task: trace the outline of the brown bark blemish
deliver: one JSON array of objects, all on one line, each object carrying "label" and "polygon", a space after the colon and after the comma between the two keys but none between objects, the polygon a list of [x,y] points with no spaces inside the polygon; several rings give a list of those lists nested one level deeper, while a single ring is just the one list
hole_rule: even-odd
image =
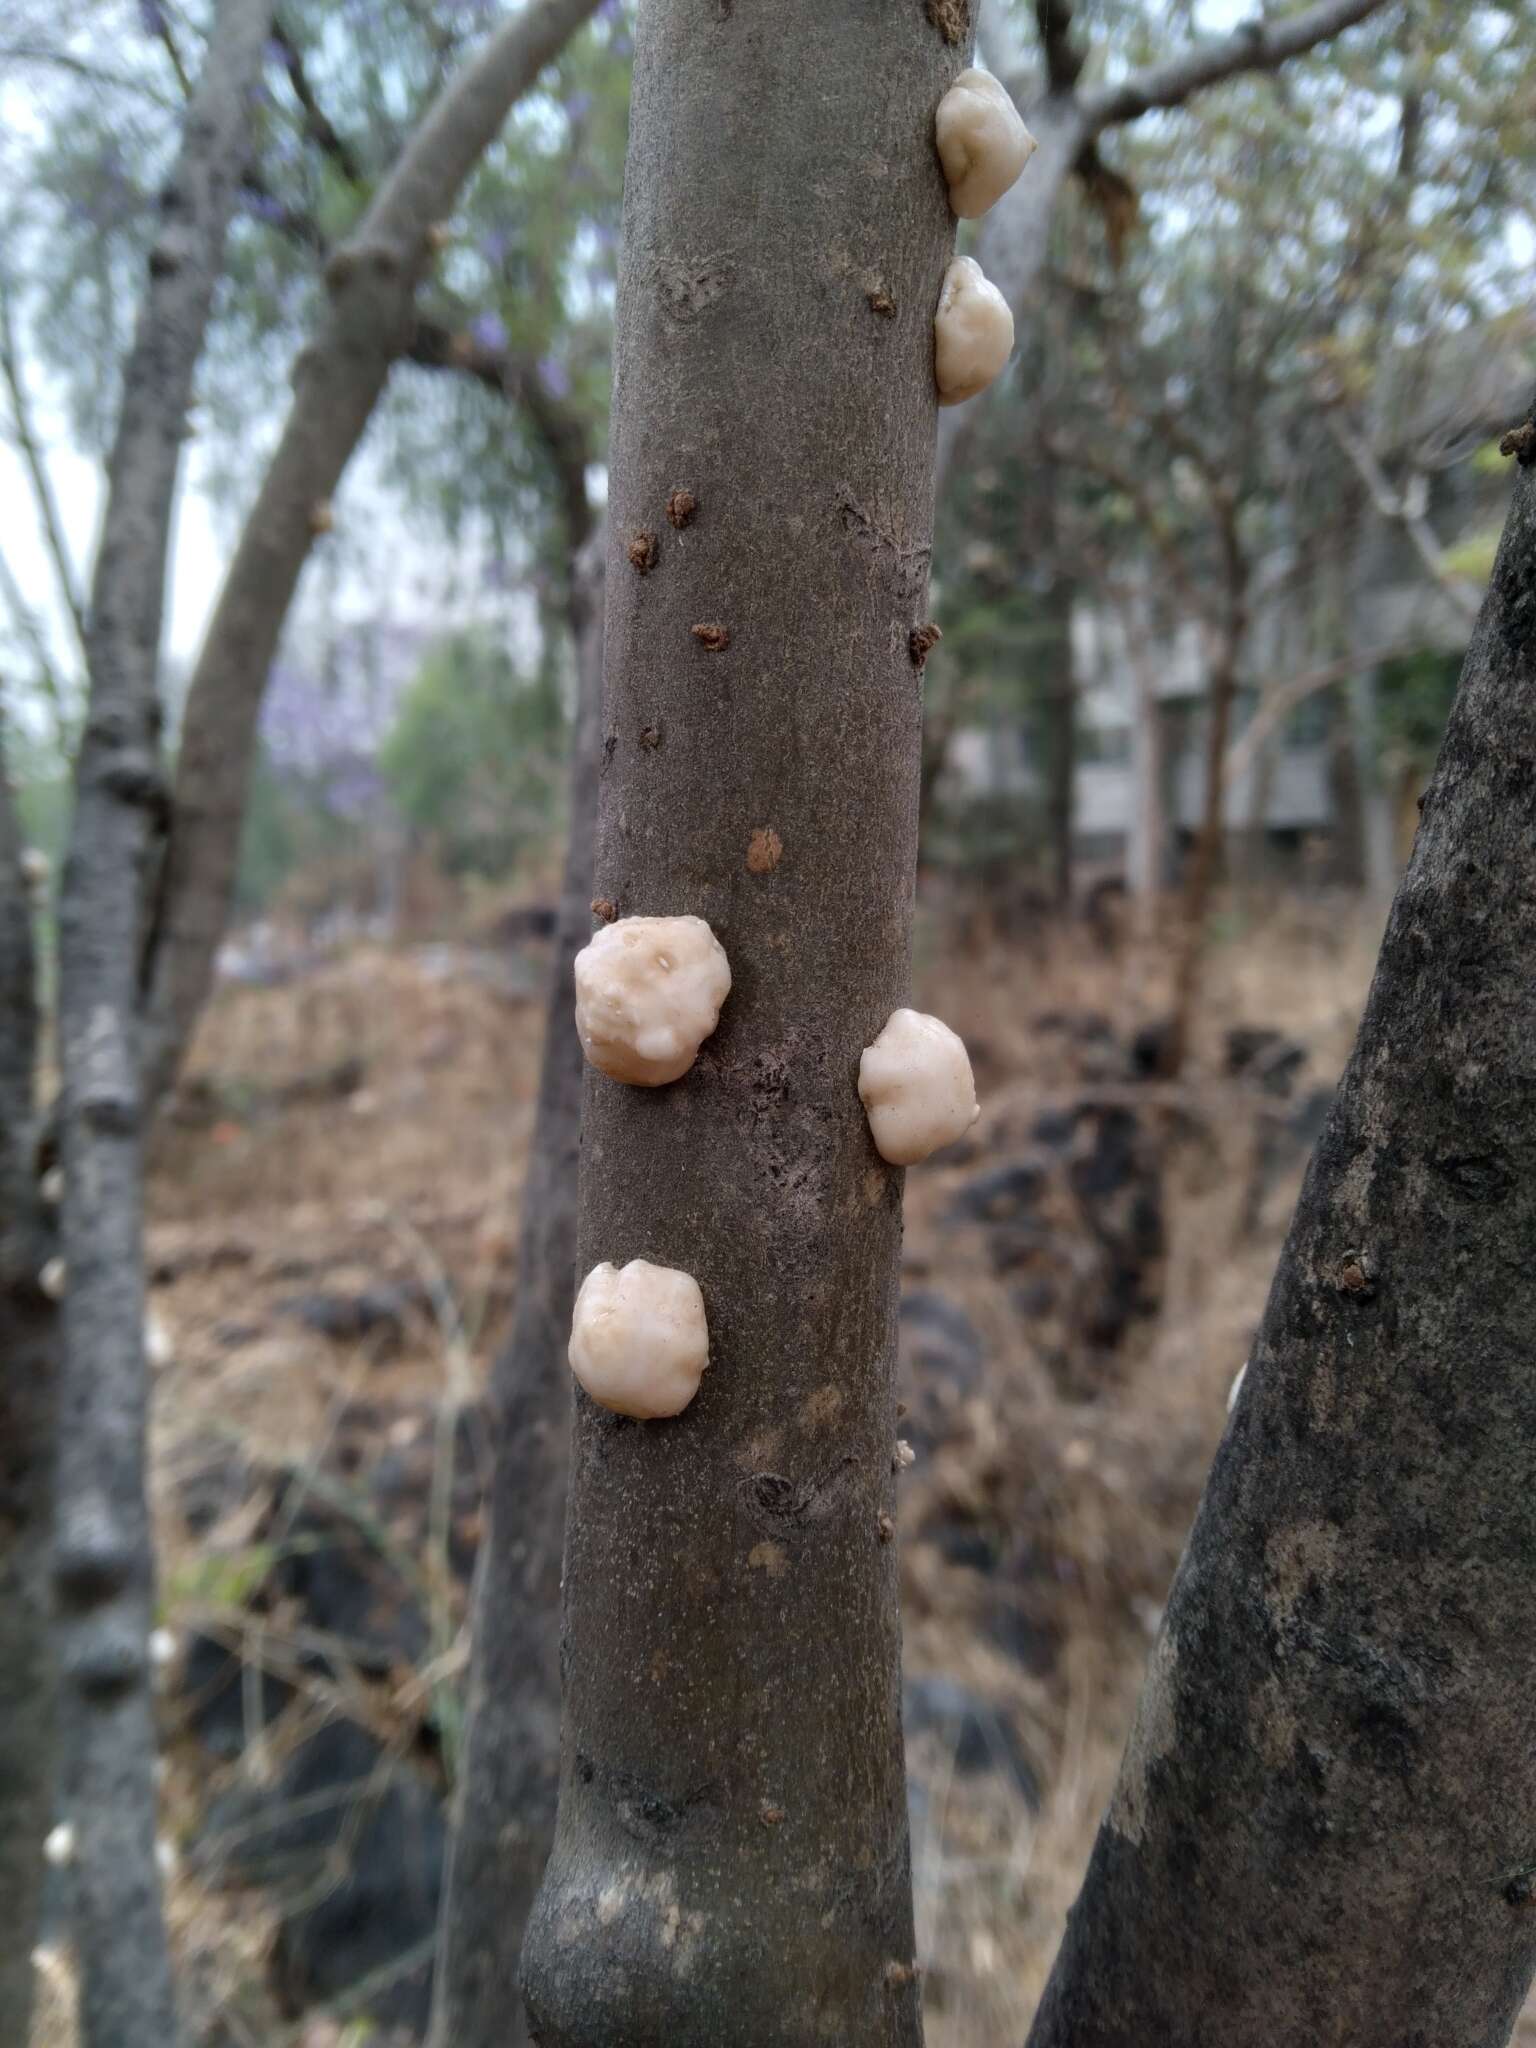
[{"label": "brown bark blemish", "polygon": [[1174,1680],[1178,1659],[1177,1643],[1172,1631],[1166,1628],[1153,1647],[1136,1719],[1127,1745],[1106,1823],[1137,1847],[1144,1841],[1148,1815],[1149,1777],[1154,1766],[1174,1748],[1177,1735]]},{"label": "brown bark blemish", "polygon": [[1536,460],[1536,419],[1530,419],[1505,434],[1499,443],[1499,453],[1506,458],[1516,457],[1521,467],[1530,467]]},{"label": "brown bark blemish", "polygon": [[787,1808],[764,1801],[760,1807],[759,1817],[762,1825],[771,1827],[780,1825],[787,1819]]},{"label": "brown bark blemish", "polygon": [[895,1524],[891,1516],[885,1512],[881,1512],[877,1517],[877,1532],[879,1541],[883,1544],[887,1544],[893,1540],[895,1532]]},{"label": "brown bark blemish", "polygon": [[618,905],[611,898],[597,897],[591,900],[590,908],[593,915],[606,923],[612,923],[619,917]]},{"label": "brown bark blemish", "polygon": [[912,629],[908,642],[910,658],[914,667],[921,671],[925,666],[929,654],[942,638],[942,631],[935,622],[926,621]]},{"label": "brown bark blemish", "polygon": [[318,498],[310,505],[308,516],[308,524],[310,532],[317,537],[332,531],[334,526],[334,515],[332,503],[329,498]]},{"label": "brown bark blemish", "polygon": [[1272,1534],[1265,1548],[1267,1604],[1277,1626],[1283,1630],[1289,1626],[1309,1589],[1331,1578],[1338,1555],[1341,1532],[1329,1524],[1312,1522],[1295,1525]]},{"label": "brown bark blemish", "polygon": [[1375,1294],[1375,1276],[1367,1254],[1361,1250],[1345,1251],[1338,1268],[1336,1284],[1339,1291],[1358,1301],[1368,1301]]},{"label": "brown bark blemish", "polygon": [[656,534],[642,529],[634,535],[627,545],[626,554],[631,565],[642,578],[649,573],[658,560],[658,543]]},{"label": "brown bark blemish", "polygon": [[895,300],[883,287],[869,290],[866,295],[871,311],[883,319],[894,319],[897,310]]},{"label": "brown bark blemish", "polygon": [[640,734],[640,745],[647,750],[657,750],[663,743],[663,726],[658,723],[643,728]]},{"label": "brown bark blemish", "polygon": [[788,1570],[788,1559],[782,1547],[775,1542],[765,1539],[753,1546],[747,1557],[748,1569],[764,1571],[770,1579],[782,1578]]},{"label": "brown bark blemish", "polygon": [[951,47],[961,45],[968,39],[970,28],[970,15],[969,0],[927,0],[927,13],[929,21]]},{"label": "brown bark blemish", "polygon": [[697,623],[690,628],[693,636],[707,652],[720,652],[728,648],[732,642],[729,628],[719,623]]},{"label": "brown bark blemish", "polygon": [[669,523],[680,532],[692,523],[698,508],[698,502],[693,492],[680,486],[669,495],[666,512]]},{"label": "brown bark blemish", "polygon": [[771,827],[755,828],[750,837],[746,857],[746,867],[750,873],[761,875],[773,872],[779,864],[783,850],[783,843],[779,834]]},{"label": "brown bark blemish", "polygon": [[837,1419],[844,1405],[844,1397],[841,1389],[834,1383],[829,1382],[815,1389],[804,1403],[801,1412],[801,1419],[808,1428],[817,1429],[827,1427]]}]

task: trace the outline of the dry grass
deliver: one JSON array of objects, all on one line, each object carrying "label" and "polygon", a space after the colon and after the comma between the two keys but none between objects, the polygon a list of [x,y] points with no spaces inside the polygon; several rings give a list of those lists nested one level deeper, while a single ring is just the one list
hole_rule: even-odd
[{"label": "dry grass", "polygon": [[[963,1436],[916,1469],[903,1505],[908,1528],[938,1506],[983,1516],[1048,1563],[1037,1597],[1061,1648],[1050,1671],[1034,1676],[976,1626],[977,1574],[946,1564],[931,1544],[908,1544],[904,1578],[909,1668],[956,1677],[1006,1711],[1038,1771],[1039,1811],[996,1775],[964,1779],[940,1749],[921,1758],[931,1797],[913,1848],[930,2048],[994,2048],[1023,2038],[1112,1783],[1150,1636],[1268,1286],[1295,1186],[1280,1189],[1246,1222],[1231,1191],[1248,1176],[1253,1123],[1220,1073],[1219,1047],[1229,1024],[1270,1024],[1310,1047],[1309,1084],[1334,1079],[1348,1053],[1375,943],[1353,914],[1290,910],[1230,930],[1213,954],[1193,1076],[1164,1106],[1204,1132],[1175,1154],[1162,1306],[1108,1378],[1079,1400],[1063,1397],[997,1278],[937,1225],[964,1166],[910,1176],[906,1262],[913,1284],[940,1284],[965,1307],[989,1348],[987,1380],[965,1411]],[[155,1308],[172,1342],[158,1380],[153,1455],[169,1622],[209,1620],[205,1547],[188,1538],[177,1489],[219,1440],[272,1463],[315,1460],[350,1405],[364,1399],[385,1431],[446,1395],[461,1399],[495,1348],[514,1284],[517,1208],[537,1070],[539,1004],[510,998],[469,973],[433,973],[421,957],[365,949],[282,989],[223,991],[195,1051],[205,1113],[167,1132],[154,1165],[151,1238]],[[957,953],[932,913],[919,922],[918,1000],[944,1013],[973,1045],[996,1157],[1047,1101],[1080,1085],[1074,1054],[1038,1021],[1051,1012],[1100,1012],[1123,1037],[1161,1009],[1164,955],[1154,941],[1100,951],[1080,933]],[[261,1915],[177,1876],[170,1901],[183,1972],[203,2010],[256,2012],[267,1928]],[[429,1302],[388,1360],[314,1336],[279,1305],[306,1288],[385,1280],[417,1286]],[[35,2048],[70,2048],[68,1959],[47,1955]],[[175,1754],[167,1790],[168,1831],[190,1834],[203,1788],[191,1757]],[[356,1089],[331,1100],[294,1100],[294,1087],[355,1054],[366,1068]],[[299,2039],[273,2019],[235,2032],[264,2048]],[[238,1550],[238,1515],[208,1539]]]}]

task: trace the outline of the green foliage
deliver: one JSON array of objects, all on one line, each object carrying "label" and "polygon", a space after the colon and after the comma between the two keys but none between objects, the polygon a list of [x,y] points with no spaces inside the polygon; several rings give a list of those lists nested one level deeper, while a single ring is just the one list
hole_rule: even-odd
[{"label": "green foliage", "polygon": [[505,651],[482,636],[462,633],[442,643],[426,660],[401,702],[396,721],[381,750],[380,767],[387,788],[402,817],[436,848],[448,872],[505,877],[528,852],[547,842],[558,818],[564,718],[550,665],[531,678],[519,675]]},{"label": "green foliage", "polygon": [[1501,536],[1501,528],[1487,528],[1472,533],[1443,553],[1444,567],[1452,574],[1485,586],[1491,576]]},{"label": "green foliage", "polygon": [[1432,767],[1456,691],[1463,659],[1460,654],[1445,654],[1426,650],[1384,665],[1377,678],[1377,716],[1379,748],[1384,761],[1424,774]]},{"label": "green foliage", "polygon": [[234,902],[237,913],[254,914],[272,903],[290,877],[348,851],[357,841],[356,821],[339,814],[328,801],[323,779],[278,772],[261,746],[251,782],[243,828]]}]

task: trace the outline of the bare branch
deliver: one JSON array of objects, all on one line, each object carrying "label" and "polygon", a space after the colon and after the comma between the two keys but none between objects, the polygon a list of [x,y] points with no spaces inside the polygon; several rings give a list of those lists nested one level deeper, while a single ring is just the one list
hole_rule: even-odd
[{"label": "bare branch", "polygon": [[1479,601],[1446,565],[1442,549],[1422,509],[1416,505],[1408,493],[1395,490],[1372,449],[1338,406],[1326,406],[1323,413],[1332,435],[1355,468],[1365,486],[1378,513],[1388,521],[1401,526],[1432,581],[1454,609],[1461,621],[1470,628],[1478,616]]},{"label": "bare branch", "polygon": [[30,888],[0,728],[0,1446],[0,1683],[0,1721],[7,1767],[0,1775],[0,1896],[6,1903],[0,1930],[0,2039],[28,2041],[34,1977],[32,1961],[43,1875],[42,1843],[50,1821],[57,1714],[48,1593],[48,1560],[52,1534],[57,1342],[57,1317],[36,1279],[49,1250],[35,1179],[35,1067],[39,1031]]},{"label": "bare branch", "polygon": [[1224,783],[1229,786],[1246,774],[1268,742],[1297,708],[1315,694],[1346,681],[1357,674],[1407,657],[1422,647],[1422,640],[1404,641],[1348,655],[1299,674],[1266,689],[1253,718],[1227,751],[1223,774]]},{"label": "bare branch", "polygon": [[1273,70],[1380,11],[1387,0],[1325,0],[1299,15],[1279,21],[1255,20],[1244,24],[1227,36],[1199,42],[1169,61],[1140,70],[1121,82],[1080,95],[1080,103],[1091,132],[1134,120],[1154,109],[1176,107],[1204,89],[1238,74]]},{"label": "bare branch", "polygon": [[154,1572],[144,1468],[148,1392],[143,1352],[142,1143],[135,1021],[143,876],[162,809],[157,678],[171,512],[192,387],[248,140],[252,105],[271,13],[269,0],[220,0],[200,81],[188,106],[179,158],[164,192],[123,393],[86,634],[90,702],[76,767],[75,808],[60,920],[59,1054],[63,1156],[64,1340],[55,1568],[61,1661],[69,1686],[66,1785],[79,1845],[76,1928],[82,1967],[82,2048],[161,2048],[176,2037],[175,2007],[156,1861],[155,1744],[148,1658]]},{"label": "bare branch", "polygon": [[84,607],[43,453],[35,430],[12,320],[9,287],[0,277],[0,372],[4,377],[10,404],[14,437],[31,484],[37,517],[57,582],[60,599],[72,623],[77,645],[85,653],[85,618]]},{"label": "bare branch", "polygon": [[145,79],[114,71],[78,56],[70,51],[23,42],[0,45],[0,63],[38,66],[64,72],[107,90],[141,96],[163,111],[179,112],[181,104],[160,91]]},{"label": "bare branch", "polygon": [[168,56],[184,101],[190,100],[193,92],[192,81],[184,63],[167,14],[162,5],[154,10],[156,33]]},{"label": "bare branch", "polygon": [[23,844],[8,770],[4,726],[0,719],[0,1228],[5,1224],[12,1206],[8,1196],[18,1174],[14,1148],[32,1125],[38,1028],[30,892],[22,864]]},{"label": "bare branch", "polygon": [[28,602],[4,553],[0,550],[0,598],[9,612],[36,665],[37,676],[49,701],[55,724],[55,743],[61,755],[67,757],[70,750],[70,714],[65,691],[53,663],[45,629],[36,611]]},{"label": "bare branch", "polygon": [[573,557],[583,548],[592,528],[593,514],[585,478],[591,456],[589,424],[580,411],[553,395],[532,359],[506,348],[490,347],[469,330],[451,330],[442,323],[425,317],[418,320],[407,358],[418,367],[460,372],[515,402],[524,412],[553,468],[560,488],[567,543]]},{"label": "bare branch", "polygon": [[184,716],[171,831],[145,963],[147,1002],[142,1048],[149,1100],[156,1100],[173,1073],[209,984],[214,954],[226,919],[262,694],[284,619],[316,534],[316,507],[331,500],[397,357],[408,351],[418,330],[414,295],[433,255],[433,229],[450,212],[471,172],[516,102],[592,11],[596,0],[535,0],[448,81],[349,240],[326,268],[332,303],[320,331],[298,360],[294,401],[279,445],[242,534],[192,679]]},{"label": "bare branch", "polygon": [[1036,15],[1049,92],[1066,94],[1074,90],[1084,67],[1085,57],[1073,39],[1074,0],[1037,0]]},{"label": "bare branch", "polygon": [[281,52],[294,95],[304,113],[306,132],[335,164],[350,184],[361,187],[366,181],[362,165],[350,143],[342,136],[319,103],[308,77],[301,50],[282,24],[278,24],[273,38]]}]

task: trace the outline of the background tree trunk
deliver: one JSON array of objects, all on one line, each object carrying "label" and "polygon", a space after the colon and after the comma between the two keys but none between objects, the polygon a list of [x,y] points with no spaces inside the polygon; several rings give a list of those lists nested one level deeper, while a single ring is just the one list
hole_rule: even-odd
[{"label": "background tree trunk", "polygon": [[1051,673],[1045,701],[1047,721],[1047,808],[1051,894],[1058,912],[1065,913],[1071,909],[1074,888],[1078,702],[1072,634],[1073,584],[1057,573],[1043,602],[1049,627],[1048,660]]},{"label": "background tree trunk", "polygon": [[1166,882],[1168,815],[1166,792],[1167,765],[1162,713],[1157,691],[1157,673],[1142,636],[1142,619],[1128,615],[1126,637],[1134,690],[1132,745],[1132,814],[1126,842],[1126,879],[1128,891],[1139,906],[1143,930]]},{"label": "background tree trunk", "polygon": [[0,2041],[28,2042],[34,1975],[32,1959],[54,1782],[54,1676],[48,1591],[54,1498],[55,1428],[59,1333],[56,1307],[39,1288],[39,1271],[53,1249],[36,1185],[35,1101],[38,1024],[30,894],[21,863],[22,850],[3,753],[0,746],[0,1902]]},{"label": "background tree trunk", "polygon": [[601,735],[604,534],[601,530],[572,565],[572,626],[578,668],[578,715],[573,727],[568,842],[546,1019],[539,1095],[523,1203],[514,1327],[493,1371],[490,1392],[495,1462],[489,1527],[476,1580],[468,1729],[441,1920],[432,2038],[438,2048],[509,2048],[528,2039],[517,1973],[524,1926],[548,1856],[555,1821],[560,1711],[558,1615],[570,1438],[571,1384],[566,1358],[574,1293],[580,1110],[584,1061],[573,1018],[573,961],[590,936],[593,857]]},{"label": "background tree trunk", "polygon": [[[637,1426],[579,1399],[565,1568],[565,1717],[556,1844],[529,1930],[523,1969],[534,2034],[545,2048],[919,2042],[902,1746],[893,1512],[894,1356],[902,1177],[875,1154],[855,1087],[859,1054],[907,994],[919,776],[920,688],[907,641],[926,611],[934,447],[932,320],[954,233],[931,139],[934,107],[967,56],[924,12],[871,0],[783,0],[770,21],[715,0],[651,0],[637,36],[617,335],[598,891],[624,914],[693,912],[708,918],[730,955],[735,983],[719,1028],[684,1081],[652,1092],[587,1078],[579,1267],[642,1256],[693,1272],[710,1312],[712,1365],[696,1402],[675,1422]],[[660,560],[642,577],[625,552],[639,532],[657,535]],[[679,486],[697,498],[694,522],[674,532],[665,507]],[[725,627],[730,644],[713,652],[691,632],[699,624]]]},{"label": "background tree trunk", "polygon": [[82,2042],[89,2048],[166,2048],[177,2028],[155,1850],[157,1799],[148,1640],[153,1615],[154,1563],[144,1470],[148,1391],[143,1345],[142,1142],[137,1022],[139,945],[146,865],[163,816],[158,665],[171,510],[191,391],[240,176],[248,158],[251,113],[273,10],[266,0],[222,0],[214,20],[202,77],[187,110],[181,154],[161,199],[145,297],[127,367],[87,626],[89,709],[76,763],[74,815],[60,903],[59,1026],[65,1285],[55,1574],[66,1697],[66,1791],[76,1835],[75,1904]]},{"label": "background tree trunk", "polygon": [[1530,1481],[1536,1426],[1531,1330],[1536,1326],[1536,1075],[1531,1056],[1536,945],[1536,472],[1523,474],[1350,1064],[1310,1169],[1237,1406],[1176,1580],[1115,1794],[1030,2040],[1033,2048],[1123,2048],[1167,2040],[1245,2048],[1400,2048],[1409,2041],[1493,2048],[1507,2040],[1536,1966],[1536,1653],[1528,1618],[1536,1526]]},{"label": "background tree trunk", "polygon": [[444,220],[511,108],[594,9],[597,0],[531,0],[449,82],[416,130],[355,231],[327,265],[328,314],[295,367],[295,401],[230,565],[189,686],[177,768],[170,840],[158,886],[146,965],[148,995],[143,1036],[147,1099],[154,1104],[173,1080],[209,988],[229,909],[263,693],[294,592],[319,530],[318,508],[327,505],[359,443],[396,359],[410,350],[417,335],[416,291],[432,259],[430,231]]}]

